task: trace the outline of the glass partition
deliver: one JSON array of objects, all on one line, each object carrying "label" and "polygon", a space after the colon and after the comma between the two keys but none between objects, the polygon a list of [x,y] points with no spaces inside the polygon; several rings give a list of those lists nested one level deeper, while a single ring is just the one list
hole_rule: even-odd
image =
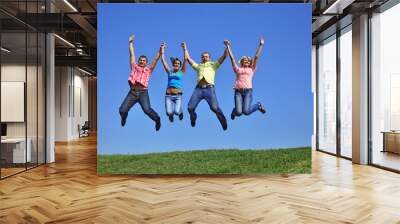
[{"label": "glass partition", "polygon": [[[1,129],[2,134],[0,148],[0,179],[12,175],[27,170],[45,162],[45,61],[46,57],[45,48],[46,41],[45,34],[12,16],[15,14],[6,14],[0,11],[0,37],[1,55],[0,59],[1,103],[0,107]],[[14,11],[16,16],[23,16],[25,12],[32,13],[42,13],[45,1],[1,1],[0,6]]]},{"label": "glass partition", "polygon": [[317,55],[318,53],[318,123],[318,149],[331,153],[336,154],[336,35],[319,44]]},{"label": "glass partition", "polygon": [[371,119],[372,123],[371,128],[372,152],[371,159],[373,164],[396,170],[400,170],[400,65],[399,61],[400,55],[400,35],[398,23],[400,20],[400,3],[381,13],[373,15],[371,22],[372,45],[371,54],[372,63],[371,80]]},{"label": "glass partition", "polygon": [[27,58],[26,45],[26,32],[4,33],[1,34],[1,45],[2,49],[1,64],[1,112],[2,138],[1,136],[1,154],[2,168],[1,172],[2,178],[26,170],[26,162],[30,162],[31,156],[31,151],[29,151],[29,145],[26,140],[27,127],[26,122],[26,96],[27,84],[26,80],[27,69],[26,62]]}]

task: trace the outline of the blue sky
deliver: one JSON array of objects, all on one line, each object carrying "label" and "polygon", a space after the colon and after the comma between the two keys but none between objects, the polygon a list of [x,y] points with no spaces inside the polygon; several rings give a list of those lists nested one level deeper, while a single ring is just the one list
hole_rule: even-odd
[{"label": "blue sky", "polygon": [[[236,148],[243,149],[256,149],[307,146],[311,145],[313,107],[311,88],[311,4],[264,4],[255,3],[251,4],[98,4],[98,154],[135,154],[181,150]],[[129,89],[127,81],[130,72],[128,42],[129,34],[135,34],[135,55],[147,55],[151,61],[159,48],[161,42],[167,42],[166,57],[175,56],[184,57],[179,43],[186,41],[190,55],[196,62],[200,62],[200,54],[204,51],[210,52],[212,59],[217,60],[222,54],[225,48],[222,41],[229,38],[236,59],[243,55],[254,56],[261,36],[265,37],[265,45],[253,81],[253,102],[261,101],[267,110],[266,114],[256,112],[249,116],[243,116],[231,121],[230,114],[234,105],[233,96],[233,88],[235,77],[228,57],[217,72],[215,84],[219,104],[228,121],[228,131],[223,131],[215,115],[209,108],[206,102],[202,101],[197,108],[198,117],[196,127],[191,127],[187,108],[187,104],[196,84],[196,74],[189,65],[184,76],[183,104],[184,118],[182,122],[175,118],[175,123],[170,123],[165,113],[164,94],[168,79],[160,60],[150,78],[149,93],[152,106],[160,116],[162,124],[160,132],[154,130],[154,122],[144,114],[138,103],[130,110],[126,126],[121,128],[118,109]]]}]

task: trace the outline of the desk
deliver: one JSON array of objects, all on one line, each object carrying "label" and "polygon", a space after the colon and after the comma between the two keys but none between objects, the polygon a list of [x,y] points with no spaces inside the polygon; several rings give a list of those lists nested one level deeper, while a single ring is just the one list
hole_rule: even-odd
[{"label": "desk", "polygon": [[[30,138],[27,138],[27,140],[25,143],[25,138],[7,138],[5,139],[1,139],[2,151],[1,153],[3,158],[1,159],[5,159],[7,164],[8,163],[20,163],[31,162],[31,143],[32,143]],[[28,143],[25,152],[25,148],[26,142]]]},{"label": "desk", "polygon": [[390,132],[382,132],[383,134],[383,148],[382,152],[390,152],[398,154],[400,154],[400,132],[396,131],[397,132],[388,131]]}]

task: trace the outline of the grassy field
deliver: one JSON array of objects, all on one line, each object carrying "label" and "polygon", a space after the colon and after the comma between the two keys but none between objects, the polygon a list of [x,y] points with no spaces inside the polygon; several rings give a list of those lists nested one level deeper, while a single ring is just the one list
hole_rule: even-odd
[{"label": "grassy field", "polygon": [[260,174],[283,173],[311,173],[311,150],[308,146],[303,148],[278,149],[268,150],[209,150],[181,151],[135,155],[99,155],[97,167],[98,174],[193,174]]}]

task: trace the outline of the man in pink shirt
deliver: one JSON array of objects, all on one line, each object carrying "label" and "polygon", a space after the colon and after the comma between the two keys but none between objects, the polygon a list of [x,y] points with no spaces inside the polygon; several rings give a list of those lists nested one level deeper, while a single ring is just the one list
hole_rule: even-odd
[{"label": "man in pink shirt", "polygon": [[160,129],[161,125],[160,118],[158,114],[151,108],[150,103],[148,92],[149,79],[151,74],[155,67],[160,57],[160,53],[158,51],[155,58],[149,66],[147,66],[147,57],[143,55],[139,57],[137,65],[135,61],[134,47],[133,45],[134,37],[132,34],[129,39],[130,62],[131,66],[131,72],[128,81],[130,89],[119,109],[119,111],[121,118],[121,125],[124,126],[128,115],[128,112],[133,105],[138,102],[145,114],[149,116],[155,123],[156,132]]},{"label": "man in pink shirt", "polygon": [[253,90],[252,85],[252,81],[259,57],[261,53],[262,48],[264,44],[264,40],[262,37],[261,39],[254,59],[249,58],[251,57],[243,56],[240,60],[240,67],[238,67],[235,61],[233,54],[231,50],[231,45],[229,41],[225,40],[224,42],[227,47],[229,56],[231,60],[233,69],[236,74],[236,79],[234,88],[235,92],[234,98],[235,100],[235,106],[232,111],[231,115],[231,119],[234,120],[236,116],[249,115],[258,110],[263,113],[267,112],[260,102],[252,105],[252,94]]}]

